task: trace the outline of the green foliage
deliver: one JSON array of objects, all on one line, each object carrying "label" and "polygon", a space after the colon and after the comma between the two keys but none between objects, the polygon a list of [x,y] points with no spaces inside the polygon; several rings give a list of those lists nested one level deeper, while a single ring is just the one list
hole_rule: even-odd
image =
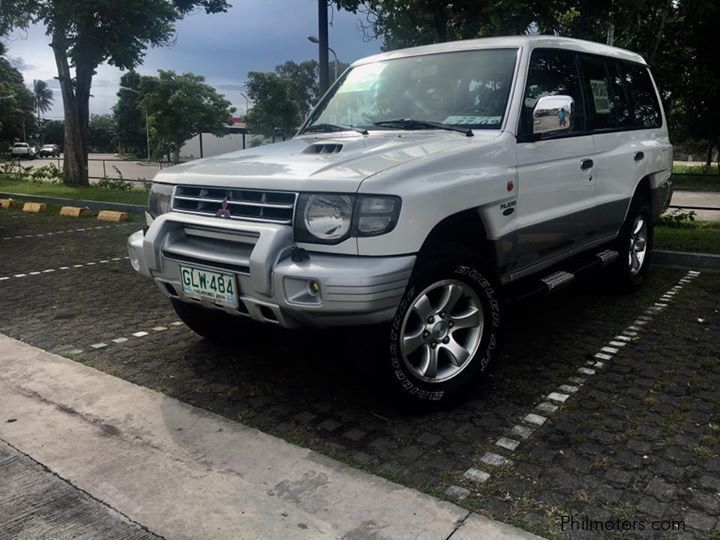
[{"label": "green foliage", "polygon": [[148,113],[152,142],[157,153],[163,153],[165,147],[171,146],[177,162],[180,148],[186,141],[199,132],[206,132],[221,136],[225,135],[225,128],[235,110],[227,100],[213,88],[205,83],[204,77],[190,73],[179,75],[172,71],[159,70],[157,77],[142,77],[140,84],[141,100],[139,104],[140,108]]},{"label": "green foliage", "polygon": [[42,140],[43,144],[56,144],[62,148],[64,137],[64,122],[61,120],[42,120],[41,124]]},{"label": "green foliage", "polygon": [[113,109],[113,113],[117,127],[117,138],[121,151],[143,158],[148,158],[145,125],[145,117],[139,106],[141,97],[139,93],[141,77],[137,72],[131,71],[122,76],[120,80],[120,89],[117,94],[118,100]]},{"label": "green foliage", "polygon": [[122,191],[129,191],[134,189],[133,183],[125,180],[123,175],[117,166],[112,165],[117,177],[111,177],[105,176],[97,182],[97,186],[101,188]]},{"label": "green foliage", "polygon": [[23,123],[25,123],[25,131],[29,133],[34,129],[35,122],[33,117],[34,107],[34,101],[33,94],[25,87],[22,75],[7,59],[2,56],[4,48],[0,52],[0,152],[5,153],[12,142],[23,138]]},{"label": "green foliage", "polygon": [[29,174],[30,179],[35,182],[62,182],[62,170],[52,163],[41,167],[33,168],[29,167],[26,169],[30,169]]},{"label": "green foliage", "polygon": [[51,107],[54,100],[53,96],[53,92],[48,86],[46,82],[42,80],[33,80],[33,93],[38,120],[40,118],[41,114],[48,111]]},{"label": "green foliage", "polygon": [[93,114],[90,118],[88,143],[91,152],[101,152],[108,153],[117,151],[117,127],[114,116],[108,114],[100,115]]},{"label": "green foliage", "polygon": [[676,228],[695,228],[695,217],[696,213],[695,211],[683,212],[678,209],[672,211],[664,214],[657,220],[657,226]]},{"label": "green foliage", "polygon": [[275,73],[249,72],[248,77],[247,88],[249,96],[255,104],[246,116],[248,130],[252,133],[267,136],[271,136],[276,133],[288,134],[300,125],[300,106],[290,95],[290,86],[286,79]]}]

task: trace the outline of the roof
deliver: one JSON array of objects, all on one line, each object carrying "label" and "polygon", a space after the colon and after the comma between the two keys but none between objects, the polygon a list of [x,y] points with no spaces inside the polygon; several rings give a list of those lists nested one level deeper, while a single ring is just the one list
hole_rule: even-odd
[{"label": "roof", "polygon": [[353,66],[377,61],[439,53],[494,48],[520,47],[533,49],[538,48],[560,48],[612,57],[639,63],[645,64],[645,60],[639,54],[623,49],[599,43],[565,37],[536,35],[532,36],[520,35],[455,41],[409,48],[383,53],[360,59],[353,63]]}]

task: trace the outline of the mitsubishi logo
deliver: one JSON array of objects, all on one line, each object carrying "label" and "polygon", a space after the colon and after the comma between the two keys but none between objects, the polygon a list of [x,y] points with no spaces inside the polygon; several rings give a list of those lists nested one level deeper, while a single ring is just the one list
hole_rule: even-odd
[{"label": "mitsubishi logo", "polygon": [[215,217],[225,218],[229,219],[232,216],[228,206],[227,196],[222,200],[221,204],[221,208],[216,212]]}]

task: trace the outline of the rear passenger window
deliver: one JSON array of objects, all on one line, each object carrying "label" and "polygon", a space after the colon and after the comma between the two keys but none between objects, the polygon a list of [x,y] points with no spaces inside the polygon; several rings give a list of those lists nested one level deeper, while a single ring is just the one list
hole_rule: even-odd
[{"label": "rear passenger window", "polygon": [[575,102],[573,132],[585,132],[585,116],[579,76],[575,61],[575,53],[567,50],[543,49],[537,49],[532,52],[523,100],[520,131],[523,135],[532,133],[532,113],[536,103],[540,97],[552,95],[567,95],[573,98]]},{"label": "rear passenger window", "polygon": [[623,74],[621,70],[621,64],[613,60],[607,60],[606,65],[608,73],[610,86],[611,106],[617,119],[618,127],[622,129],[629,129],[634,127],[634,119],[631,112],[628,93],[623,81]]},{"label": "rear passenger window", "polygon": [[641,65],[624,62],[621,69],[623,70],[625,83],[628,93],[631,97],[634,120],[633,124],[635,128],[643,128],[645,129],[661,127],[662,123],[660,108],[655,90],[648,71],[646,67]]},{"label": "rear passenger window", "polygon": [[605,63],[601,58],[581,57],[585,95],[587,96],[588,114],[589,123],[593,130],[600,130],[615,129],[619,126],[615,105],[612,99],[610,79],[606,70]]}]

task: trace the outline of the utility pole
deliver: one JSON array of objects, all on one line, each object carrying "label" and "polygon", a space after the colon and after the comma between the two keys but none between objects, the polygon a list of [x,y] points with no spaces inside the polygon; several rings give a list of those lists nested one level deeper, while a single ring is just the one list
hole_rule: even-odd
[{"label": "utility pole", "polygon": [[328,48],[328,9],[327,0],[318,0],[318,21],[319,27],[318,32],[319,64],[319,78],[320,94],[324,94],[327,90],[329,86],[329,71]]}]

